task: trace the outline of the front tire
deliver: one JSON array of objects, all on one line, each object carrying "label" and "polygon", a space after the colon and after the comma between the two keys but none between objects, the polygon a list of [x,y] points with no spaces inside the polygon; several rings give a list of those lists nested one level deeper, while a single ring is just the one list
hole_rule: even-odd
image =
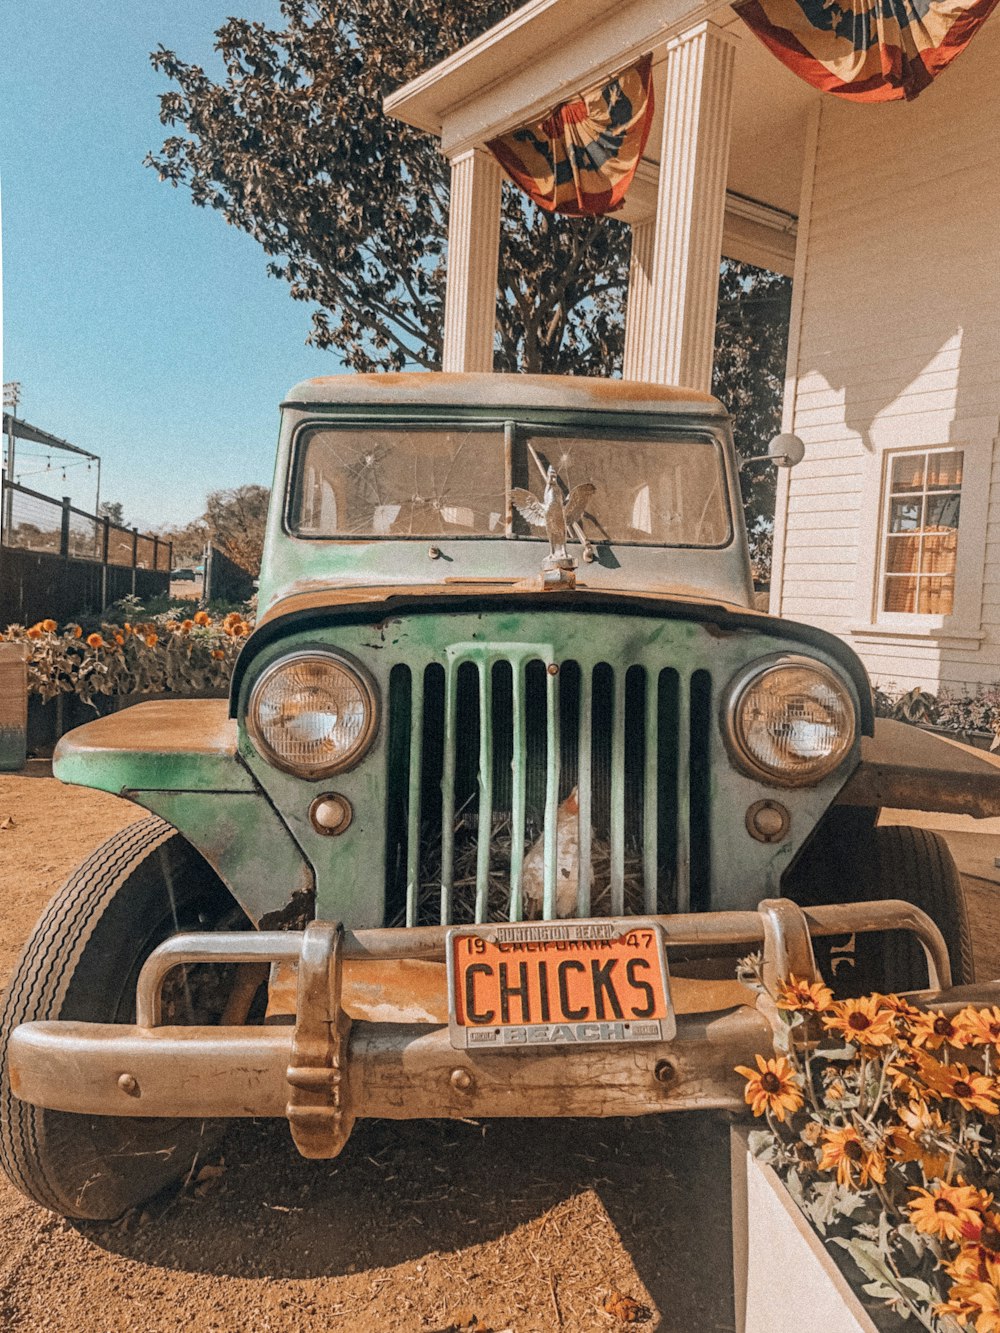
[{"label": "front tire", "polygon": [[[948,846],[942,835],[925,829],[892,825],[861,828],[837,829],[838,836],[824,839],[799,877],[800,890],[809,886],[813,891],[792,894],[805,905],[827,902],[905,900],[926,912],[939,928],[947,944],[955,986],[974,982],[973,952],[963,884]],[[860,934],[850,939],[816,937],[813,942],[816,960],[822,974],[838,996],[859,996],[873,992],[892,993],[926,988],[928,981],[927,964],[920,944],[910,932],[888,931]]]},{"label": "front tire", "polygon": [[[90,1116],[38,1108],[16,1098],[10,1089],[6,1054],[10,1032],[22,1022],[56,1020],[134,1022],[134,986],[143,961],[160,941],[181,930],[236,926],[246,922],[223,883],[181,835],[159,818],[149,817],[129,825],[104,843],[75,871],[51,901],[27,943],[11,979],[0,1017],[0,1163],[13,1184],[31,1199],[65,1217],[111,1220],[187,1173],[196,1154],[207,1149],[218,1127],[201,1121]],[[189,981],[173,990],[171,1022],[211,1021],[218,1016],[218,975],[207,981],[212,988],[205,996]]]}]

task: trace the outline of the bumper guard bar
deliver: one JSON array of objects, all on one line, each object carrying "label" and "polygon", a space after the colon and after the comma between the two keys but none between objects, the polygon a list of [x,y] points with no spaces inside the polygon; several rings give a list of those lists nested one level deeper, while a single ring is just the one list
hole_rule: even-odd
[{"label": "bumper guard bar", "polygon": [[[52,1109],[98,1115],[195,1117],[286,1116],[297,1148],[305,1157],[328,1158],[341,1152],[357,1117],[589,1116],[632,1115],[698,1107],[743,1109],[742,1082],[732,1066],[772,1049],[777,1013],[767,998],[706,1012],[679,1013],[674,1040],[633,1046],[532,1047],[525,1050],[452,1049],[446,1025],[351,1020],[342,1004],[344,959],[444,961],[447,927],[347,931],[338,923],[315,921],[302,932],[229,932],[175,935],[153,950],[137,980],[135,1025],[37,1021],[19,1026],[9,1038],[8,1060],[12,1090],[21,1100]],[[916,998],[946,1007],[1000,1002],[1000,982],[954,990],[945,939],[926,913],[901,900],[802,908],[784,898],[762,901],[757,910],[655,917],[669,949],[696,946],[762,947],[767,986],[788,975],[816,979],[811,937],[906,929],[917,937],[926,955],[930,987]],[[162,985],[168,973],[180,964],[279,963],[298,965],[294,1026],[163,1026]]]}]

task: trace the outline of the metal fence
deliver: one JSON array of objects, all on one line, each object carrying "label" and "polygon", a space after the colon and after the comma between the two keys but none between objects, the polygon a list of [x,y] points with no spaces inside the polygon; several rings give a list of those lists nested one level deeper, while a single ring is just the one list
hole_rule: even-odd
[{"label": "metal fence", "polygon": [[138,530],[119,527],[109,520],[75,508],[66,496],[60,501],[18,484],[10,484],[4,479],[2,495],[3,544],[10,547],[130,568],[169,572],[172,565],[172,543],[151,534],[140,534]]}]

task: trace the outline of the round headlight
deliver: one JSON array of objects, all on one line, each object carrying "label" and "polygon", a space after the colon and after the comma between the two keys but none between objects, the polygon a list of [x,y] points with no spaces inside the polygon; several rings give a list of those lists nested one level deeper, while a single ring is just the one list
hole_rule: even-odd
[{"label": "round headlight", "polygon": [[785,657],[757,664],[737,679],[730,691],[728,734],[738,762],[752,775],[785,785],[810,785],[818,782],[837,768],[853,747],[856,728],[854,702],[844,682],[831,670],[814,660],[798,657]]},{"label": "round headlight", "polygon": [[248,729],[265,757],[274,765],[304,778],[322,778],[347,769],[359,761],[373,740],[377,726],[377,701],[374,685],[357,666],[329,653],[303,652],[288,656],[266,669],[251,691],[247,719]]}]

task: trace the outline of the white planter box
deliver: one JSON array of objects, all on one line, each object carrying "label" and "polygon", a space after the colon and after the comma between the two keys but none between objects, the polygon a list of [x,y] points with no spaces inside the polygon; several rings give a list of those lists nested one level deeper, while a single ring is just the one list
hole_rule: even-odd
[{"label": "white planter box", "polygon": [[733,1211],[733,1247],[737,1333],[777,1333],[781,1330],[807,1327],[821,1333],[879,1333],[878,1329],[772,1168],[757,1161],[748,1151],[745,1128],[731,1131]]}]

